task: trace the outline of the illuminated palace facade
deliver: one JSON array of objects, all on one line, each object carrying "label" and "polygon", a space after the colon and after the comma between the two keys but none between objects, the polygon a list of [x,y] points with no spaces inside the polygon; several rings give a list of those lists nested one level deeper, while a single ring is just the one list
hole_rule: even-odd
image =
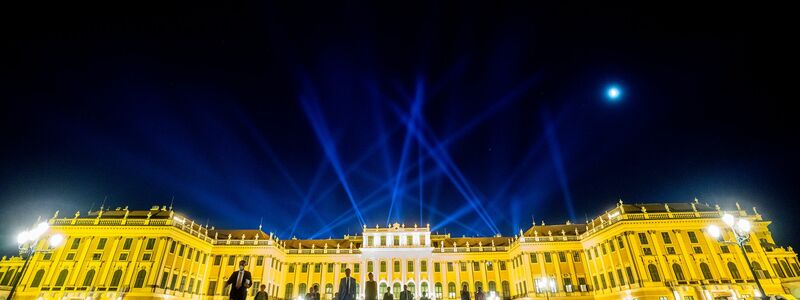
[{"label": "illuminated palace facade", "polygon": [[[406,284],[419,300],[424,290],[430,299],[457,299],[464,283],[472,294],[480,286],[489,300],[512,299],[549,299],[697,300],[744,299],[759,296],[755,285],[758,279],[768,295],[800,296],[800,273],[797,256],[793,248],[777,246],[768,228],[770,223],[755,210],[725,210],[702,203],[630,204],[620,202],[616,206],[584,224],[536,224],[514,236],[460,237],[432,233],[429,226],[394,225],[387,227],[364,227],[362,233],[337,239],[301,240],[282,240],[260,229],[226,230],[201,225],[164,206],[138,211],[122,208],[51,217],[49,234],[63,234],[66,238],[61,246],[49,249],[45,237],[20,278],[24,258],[4,256],[0,264],[0,298],[5,298],[14,282],[19,280],[14,298],[25,299],[228,299],[224,284],[242,259],[246,260],[255,285],[264,284],[271,298],[300,299],[311,286],[318,285],[322,299],[333,299],[345,269],[350,268],[359,285],[363,285],[369,272],[373,273],[381,296],[389,286],[397,300],[401,286]],[[738,245],[722,242],[733,238],[732,230],[724,231],[721,239],[712,238],[705,229],[712,224],[724,225],[720,218],[725,212],[752,221],[751,239],[745,248],[756,274],[754,278]]]}]

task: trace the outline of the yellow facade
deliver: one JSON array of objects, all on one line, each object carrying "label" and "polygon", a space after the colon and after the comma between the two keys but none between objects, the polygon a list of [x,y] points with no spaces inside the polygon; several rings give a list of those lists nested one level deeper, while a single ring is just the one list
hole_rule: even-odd
[{"label": "yellow facade", "polygon": [[[13,282],[20,278],[14,299],[122,299],[228,299],[223,285],[241,259],[246,259],[255,284],[265,284],[270,297],[297,299],[311,286],[318,285],[323,299],[333,298],[345,268],[351,268],[358,284],[364,283],[368,272],[373,272],[381,295],[385,287],[396,288],[406,283],[418,299],[425,290],[430,299],[458,299],[462,284],[467,284],[471,294],[479,286],[487,293],[487,300],[508,299],[550,299],[699,300],[754,298],[756,282],[738,246],[725,244],[709,236],[705,229],[711,224],[722,224],[719,217],[726,212],[750,220],[753,225],[746,251],[767,294],[793,298],[800,295],[800,272],[796,253],[789,247],[776,246],[765,220],[753,209],[752,213],[741,209],[726,211],[702,203],[624,204],[620,201],[614,208],[583,224],[536,224],[512,237],[455,237],[431,233],[429,226],[364,227],[361,234],[337,239],[313,240],[282,240],[261,230],[221,230],[201,225],[163,206],[141,211],[123,209],[94,211],[85,216],[55,216],[49,220],[51,234],[60,233],[66,237],[64,244],[52,250],[42,241],[22,277],[18,276],[25,260],[17,256],[0,260],[0,298],[5,298]],[[723,232],[726,239],[732,239],[732,232]]]}]

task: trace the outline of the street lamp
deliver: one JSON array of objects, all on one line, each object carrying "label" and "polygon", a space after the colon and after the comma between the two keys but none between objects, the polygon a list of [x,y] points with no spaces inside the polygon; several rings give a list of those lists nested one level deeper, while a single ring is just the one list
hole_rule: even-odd
[{"label": "street lamp", "polygon": [[[735,241],[722,241],[722,243],[731,244],[737,244],[739,247],[746,261],[748,268],[751,272],[757,285],[758,289],[754,294],[760,294],[755,297],[763,297],[766,295],[760,282],[758,277],[753,269],[745,248],[744,245],[750,238],[751,222],[744,218],[738,219],[731,214],[725,213],[722,217],[722,221],[729,227],[734,234]],[[707,231],[710,235],[716,239],[719,239],[722,235],[722,230],[716,225],[713,224],[708,226]]]},{"label": "street lamp", "polygon": [[549,300],[549,294],[551,290],[555,288],[555,280],[551,278],[545,277],[542,278],[536,281],[536,284],[539,290],[544,290],[546,300]]},{"label": "street lamp", "polygon": [[[26,230],[19,233],[17,237],[17,241],[19,246],[20,255],[25,255],[25,261],[21,270],[13,283],[8,295],[7,299],[11,300],[13,296],[18,284],[22,279],[31,258],[36,252],[47,251],[45,250],[36,250],[36,247],[40,239],[49,229],[49,224],[46,222],[40,222],[37,226],[30,230]],[[64,240],[64,236],[60,234],[53,234],[48,238],[48,242],[51,248],[55,248],[62,244]]]}]

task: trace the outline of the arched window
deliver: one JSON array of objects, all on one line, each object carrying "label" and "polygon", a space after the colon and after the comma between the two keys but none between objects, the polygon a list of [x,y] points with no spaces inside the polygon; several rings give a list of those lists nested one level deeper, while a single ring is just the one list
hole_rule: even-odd
[{"label": "arched window", "polygon": [[289,300],[293,298],[293,285],[292,283],[288,283],[286,284],[285,293],[285,299]]},{"label": "arched window", "polygon": [[327,283],[325,287],[325,294],[327,299],[332,299],[333,295],[333,286],[331,283]]},{"label": "arched window", "polygon": [[773,266],[773,267],[777,273],[777,275],[781,278],[785,278],[786,276],[785,274],[778,263],[774,263]]},{"label": "arched window", "polygon": [[764,277],[763,272],[764,274],[764,270],[762,270],[760,264],[757,262],[752,262],[751,264],[751,268],[757,279],[763,279]]},{"label": "arched window", "polygon": [[437,282],[436,284],[435,282],[435,296],[434,294],[435,299],[443,299],[443,289],[442,284]]},{"label": "arched window", "polygon": [[672,266],[673,270],[676,280],[681,281],[685,280],[685,278],[681,268],[679,264],[675,263]]},{"label": "arched window", "polygon": [[734,263],[732,262],[728,262],[727,266],[731,274],[732,278],[737,280],[740,279],[741,279],[738,269]]},{"label": "arched window", "polygon": [[34,287],[39,287],[40,284],[45,272],[44,270],[40,270],[36,272],[36,273],[31,284],[31,287],[36,288]]},{"label": "arched window", "polygon": [[412,293],[413,294],[415,294],[415,286],[413,282],[411,282],[407,283],[407,285],[408,291]]},{"label": "arched window", "polygon": [[488,291],[491,292],[496,292],[496,283],[493,281],[489,281],[488,284]]},{"label": "arched window", "polygon": [[304,297],[307,291],[307,285],[304,283],[300,283],[298,287],[299,296]]},{"label": "arched window", "polygon": [[501,285],[502,291],[502,295],[504,299],[510,299],[511,295],[510,289],[510,285],[508,281],[502,281]]},{"label": "arched window", "polygon": [[379,287],[379,293],[381,293],[377,296],[382,299],[382,295],[384,295],[387,291],[388,285],[384,282],[382,282]]},{"label": "arched window", "polygon": [[475,291],[478,291],[479,288],[482,292],[483,290],[482,282],[478,281],[476,281],[474,287],[475,285]]},{"label": "arched window", "polygon": [[469,287],[468,283],[465,281],[464,280],[461,284],[461,289],[464,290],[468,291],[470,290]]},{"label": "arched window", "polygon": [[145,285],[144,284],[146,277],[146,271],[144,270],[140,270],[137,274],[136,280],[135,281],[134,288],[141,288]]},{"label": "arched window", "polygon": [[700,262],[700,268],[703,275],[703,278],[707,280],[712,280],[713,278],[713,276],[709,267],[706,263],[702,262],[701,264]]},{"label": "arched window", "polygon": [[122,270],[116,270],[113,274],[112,279],[110,285],[112,287],[117,287],[119,286],[122,275]]},{"label": "arched window", "polygon": [[452,299],[456,297],[456,286],[454,282],[449,282],[448,285],[448,298]]},{"label": "arched window", "polygon": [[649,263],[648,268],[650,275],[652,281],[657,282],[661,281],[659,273],[657,268],[654,264],[650,264]]},{"label": "arched window", "polygon": [[393,289],[393,295],[395,300],[399,300],[400,292],[402,291],[401,286],[399,282],[395,282],[392,289]]},{"label": "arched window", "polygon": [[57,287],[62,287],[65,282],[67,278],[68,272],[69,271],[65,269],[60,272],[57,278],[55,285]]},{"label": "arched window", "polygon": [[95,270],[93,269],[91,270],[90,270],[86,273],[85,278],[83,284],[83,286],[91,286],[92,284],[95,273]]},{"label": "arched window", "polygon": [[428,283],[426,282],[422,282],[420,286],[421,292],[426,293],[428,292]]}]

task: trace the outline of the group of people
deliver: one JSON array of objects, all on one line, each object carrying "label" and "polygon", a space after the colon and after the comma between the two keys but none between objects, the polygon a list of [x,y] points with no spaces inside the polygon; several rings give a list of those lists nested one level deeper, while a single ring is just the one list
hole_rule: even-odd
[{"label": "group of people", "polygon": [[[239,264],[239,269],[232,274],[227,281],[225,287],[231,284],[230,300],[246,300],[247,296],[247,289],[251,287],[252,283],[252,278],[250,272],[245,270],[246,263],[243,259]],[[357,296],[357,284],[355,280],[351,275],[351,271],[348,267],[345,271],[345,277],[341,278],[336,296],[334,300],[356,300]],[[378,300],[377,285],[374,279],[374,275],[370,272],[368,275],[368,280],[365,284],[365,300]],[[305,300],[320,300],[320,295],[318,285],[313,285],[305,296]],[[261,284],[253,300],[268,300],[268,294],[265,290],[267,285]],[[399,295],[399,300],[414,300],[414,294],[408,290],[407,285],[403,285],[403,289]],[[464,284],[460,296],[460,300],[472,300],[467,284]],[[476,289],[474,300],[485,300],[485,296],[480,286]],[[394,296],[391,292],[391,287],[387,287],[387,290],[384,294],[381,300],[394,300]],[[422,296],[419,300],[431,300],[427,297],[427,293],[423,291]]]}]

